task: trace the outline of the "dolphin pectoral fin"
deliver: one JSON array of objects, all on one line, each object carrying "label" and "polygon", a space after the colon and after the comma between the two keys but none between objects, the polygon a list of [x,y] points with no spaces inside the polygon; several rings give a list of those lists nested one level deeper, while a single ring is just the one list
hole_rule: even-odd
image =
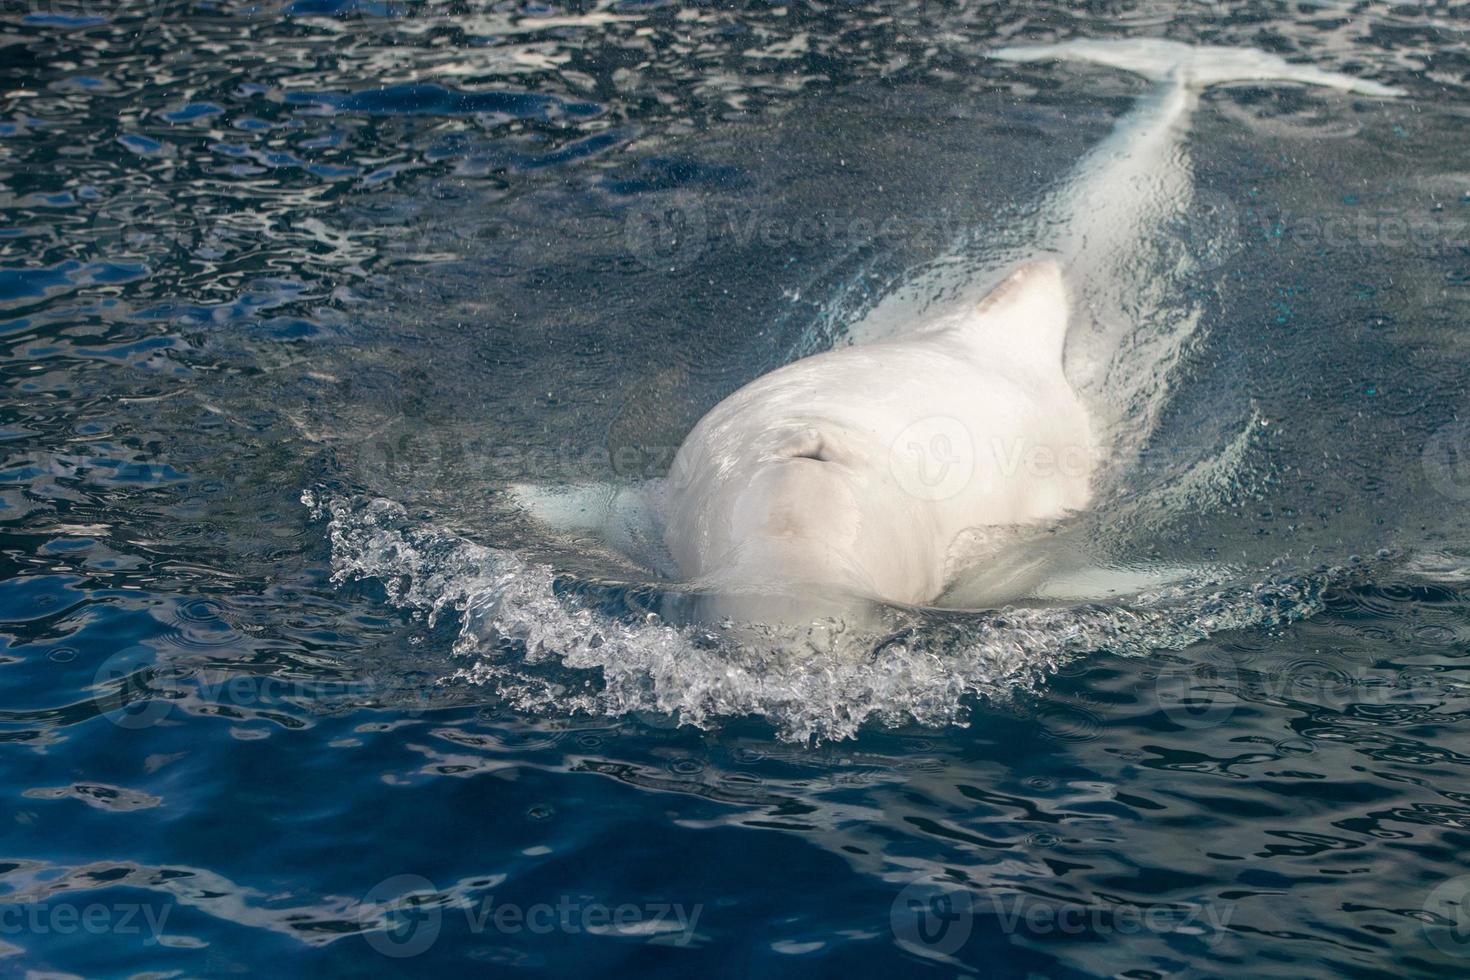
[{"label": "dolphin pectoral fin", "polygon": [[1020,526],[966,529],[949,548],[949,586],[937,604],[949,608],[992,608],[1020,602],[1077,603],[1105,601],[1164,589],[1177,584],[1202,581],[1223,573],[1217,566],[1170,564],[1120,565],[1091,557],[1075,531],[1057,531],[1057,525],[1024,525]]},{"label": "dolphin pectoral fin", "polygon": [[588,482],[553,486],[514,484],[508,488],[514,504],[542,526],[559,534],[592,535],[621,555],[666,575],[672,564],[662,546],[661,506],[664,480],[656,479],[637,483]]},{"label": "dolphin pectoral fin", "polygon": [[1053,260],[1036,260],[1023,265],[986,296],[968,317],[964,318],[951,330],[981,358],[1006,357],[1019,364],[1049,370],[1060,369],[1069,320],[1070,300],[1060,265]]},{"label": "dolphin pectoral fin", "polygon": [[1009,47],[989,51],[989,57],[1014,62],[1065,60],[1088,62],[1127,71],[1158,81],[1177,80],[1193,89],[1202,89],[1212,85],[1245,81],[1285,81],[1327,87],[1364,95],[1387,97],[1399,96],[1402,91],[1383,84],[1287,61],[1279,56],[1255,49],[1217,46],[1194,46],[1162,39],[1140,38],[1111,40],[1077,39],[1058,43]]},{"label": "dolphin pectoral fin", "polygon": [[615,484],[596,482],[578,484],[549,486],[529,484],[514,484],[509,487],[510,495],[517,506],[541,524],[554,530],[566,532],[595,531],[606,522],[619,489]]},{"label": "dolphin pectoral fin", "polygon": [[1096,602],[1163,589],[1169,586],[1208,578],[1219,573],[1219,569],[1207,566],[1165,565],[1131,567],[1098,565],[1075,568],[1049,577],[1034,590],[1038,599],[1063,602]]}]

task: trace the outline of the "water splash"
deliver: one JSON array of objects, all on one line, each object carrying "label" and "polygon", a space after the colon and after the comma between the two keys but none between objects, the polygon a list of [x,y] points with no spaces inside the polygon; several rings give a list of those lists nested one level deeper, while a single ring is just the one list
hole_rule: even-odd
[{"label": "water splash", "polygon": [[1117,604],[1011,608],[978,613],[926,612],[897,615],[885,632],[853,630],[834,620],[798,632],[764,627],[737,630],[676,626],[641,608],[631,588],[582,582],[507,551],[474,543],[381,498],[337,497],[309,490],[301,498],[319,519],[328,519],[334,580],[376,579],[393,605],[437,623],[451,617],[460,621],[454,653],[466,663],[440,681],[485,686],[516,710],[534,714],[657,715],[705,729],[726,720],[755,714],[768,720],[785,740],[850,739],[866,723],[939,727],[964,722],[973,697],[1003,700],[1029,689],[1078,656],[1102,650],[1128,655],[1185,647],[1220,631],[1282,625],[1321,610],[1324,591],[1355,571],[1329,568],[1250,583],[1203,579],[1140,593]]}]

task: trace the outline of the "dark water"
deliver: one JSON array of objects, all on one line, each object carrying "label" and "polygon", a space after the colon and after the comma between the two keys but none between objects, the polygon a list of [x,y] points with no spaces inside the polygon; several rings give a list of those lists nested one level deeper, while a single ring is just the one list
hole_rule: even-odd
[{"label": "dark water", "polygon": [[[0,653],[0,974],[106,976],[537,974],[549,975],[1454,976],[1470,966],[1470,558],[1466,335],[1470,312],[1470,59],[1463,11],[1445,4],[717,5],[0,1],[0,331],[4,649]],[[1149,450],[1078,537],[1116,562],[1209,568],[1188,583],[1111,601],[924,616],[852,660],[818,649],[782,659],[650,620],[656,576],[591,542],[547,539],[507,503],[507,485],[656,476],[694,419],[743,381],[841,338],[848,323],[910,277],[1020,213],[1111,127],[1144,85],[1112,71],[987,62],[988,45],[1079,36],[1155,36],[1261,47],[1405,87],[1395,103],[1248,85],[1208,93],[1189,138],[1202,205],[1177,242],[1193,261],[1170,288],[1202,318],[1170,378]]]}]

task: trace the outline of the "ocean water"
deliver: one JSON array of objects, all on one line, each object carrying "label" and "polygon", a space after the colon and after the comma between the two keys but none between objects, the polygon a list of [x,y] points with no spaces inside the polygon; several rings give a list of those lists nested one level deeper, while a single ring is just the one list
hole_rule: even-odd
[{"label": "ocean water", "polygon": [[[325,0],[0,0],[0,794],[0,976],[521,976],[1448,977],[1470,965],[1470,307],[1470,15],[1453,3],[522,3]],[[1262,49],[1403,88],[1394,101],[1282,85],[1234,85],[1205,92],[1185,140],[1195,193],[1133,268],[1129,341],[1100,385],[1118,396],[1121,453],[1093,509],[1019,549],[1014,581],[1081,553],[1121,584],[1084,597],[1054,589],[1004,603],[959,593],[938,609],[894,610],[879,630],[735,634],[665,615],[680,593],[646,553],[540,527],[516,507],[510,488],[658,478],[700,415],[745,381],[936,299],[1017,247],[1046,196],[1149,86],[1099,66],[993,62],[988,48],[1075,37],[1155,37]]]}]

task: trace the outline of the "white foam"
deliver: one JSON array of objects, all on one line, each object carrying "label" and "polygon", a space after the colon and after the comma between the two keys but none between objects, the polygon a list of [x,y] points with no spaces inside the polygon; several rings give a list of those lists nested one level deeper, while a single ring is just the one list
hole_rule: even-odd
[{"label": "white foam", "polygon": [[851,738],[863,724],[943,726],[963,721],[973,697],[1004,698],[1033,686],[1074,657],[1101,650],[1123,655],[1181,648],[1221,630],[1279,624],[1316,612],[1332,573],[1249,585],[1199,581],[1173,584],[1112,604],[913,616],[886,634],[847,629],[839,622],[822,623],[800,633],[770,629],[714,630],[670,625],[654,614],[615,616],[595,608],[548,566],[528,562],[511,552],[477,544],[409,515],[399,504],[382,499],[330,498],[308,490],[302,500],[329,523],[335,580],[374,578],[381,582],[392,605],[424,614],[431,623],[451,615],[461,622],[455,649],[465,665],[443,679],[488,686],[513,708],[535,714],[614,716],[650,712],[703,728],[714,728],[724,720],[752,715],[765,717],[783,738],[798,740]]}]

